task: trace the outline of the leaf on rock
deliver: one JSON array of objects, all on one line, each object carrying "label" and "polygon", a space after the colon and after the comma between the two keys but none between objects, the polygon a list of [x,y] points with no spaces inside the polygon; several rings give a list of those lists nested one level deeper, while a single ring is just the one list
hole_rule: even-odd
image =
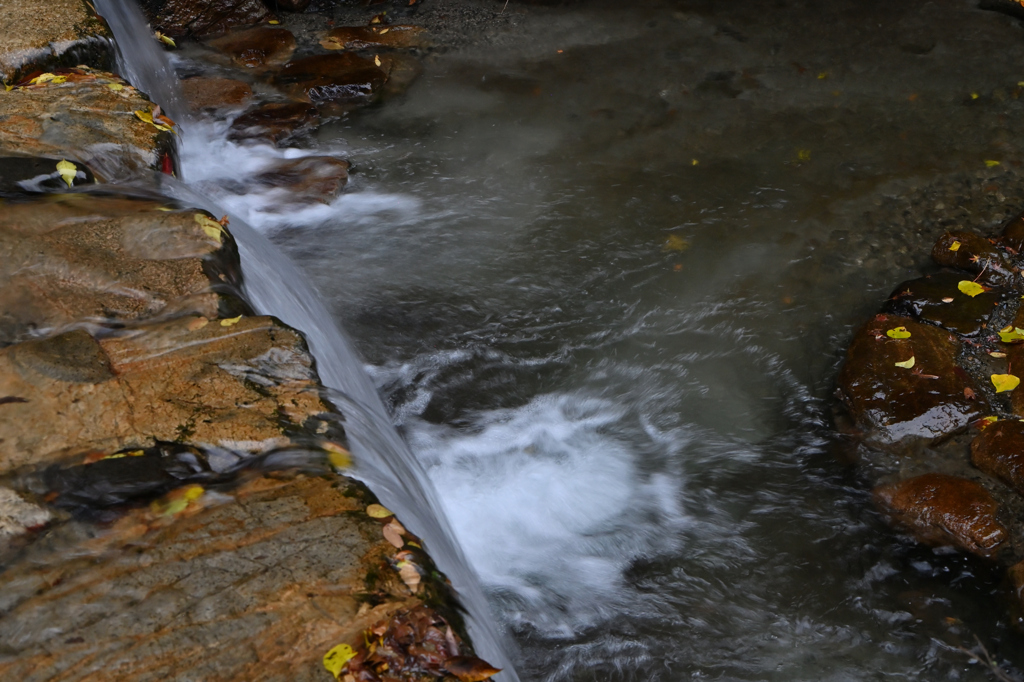
[{"label": "leaf on rock", "polygon": [[393,520],[383,527],[383,536],[390,544],[399,549],[401,549],[404,545],[404,541],[402,537],[402,533],[404,530],[396,520]]},{"label": "leaf on rock", "polygon": [[663,246],[663,251],[673,251],[682,252],[689,248],[690,244],[686,239],[676,234],[673,234],[668,236]]},{"label": "leaf on rock", "polygon": [[328,454],[328,460],[332,467],[339,470],[345,470],[351,468],[352,464],[352,460],[350,452],[343,447],[335,443],[328,441],[324,441],[321,446]]},{"label": "leaf on rock", "polygon": [[456,677],[462,682],[483,682],[501,671],[483,660],[473,656],[453,656],[445,661],[444,666],[447,671]]},{"label": "leaf on rock", "polygon": [[161,116],[155,119],[152,111],[136,110],[133,113],[138,119],[153,126],[161,131],[176,133],[167,123],[174,124],[168,118]]},{"label": "leaf on rock", "polygon": [[236,324],[241,320],[243,316],[239,314],[239,316],[232,318],[220,319],[220,325],[224,327],[228,327],[232,326]]},{"label": "leaf on rock", "polygon": [[185,510],[191,502],[197,499],[203,495],[205,491],[203,487],[198,485],[193,485],[170,492],[164,499],[155,501],[150,505],[153,512],[161,516],[171,516],[179,513]]},{"label": "leaf on rock", "polygon": [[995,160],[985,160],[984,164],[985,162],[986,167],[990,168],[1001,165],[999,161]]},{"label": "leaf on rock", "polygon": [[209,320],[205,316],[201,316],[192,319],[188,322],[187,327],[188,331],[195,331],[204,327],[208,324]]},{"label": "leaf on rock", "polygon": [[219,245],[223,240],[223,228],[219,222],[214,220],[203,214],[198,213],[193,216],[195,221],[211,239],[214,239]]},{"label": "leaf on rock", "polygon": [[330,649],[323,657],[323,664],[326,670],[339,679],[348,661],[355,657],[355,652],[350,645],[343,643]]},{"label": "leaf on rock", "polygon": [[1024,342],[1024,330],[1018,327],[1013,327],[1012,325],[1001,329],[998,333],[1002,342],[1007,343],[1017,343]]},{"label": "leaf on rock", "polygon": [[957,241],[953,241],[951,245],[949,246],[949,250],[954,252],[958,251],[961,245],[961,242]]},{"label": "leaf on rock", "polygon": [[394,515],[392,511],[379,504],[371,504],[366,508],[366,512],[370,517],[378,519],[387,518]]},{"label": "leaf on rock", "polygon": [[892,329],[889,329],[886,333],[888,337],[895,339],[903,339],[910,338],[911,334],[904,326],[900,326]]},{"label": "leaf on rock", "polygon": [[414,593],[418,592],[419,587],[421,580],[421,575],[416,565],[408,561],[401,561],[398,565],[398,572],[400,577],[403,581]]},{"label": "leaf on rock", "polygon": [[56,164],[56,168],[62,179],[65,181],[69,188],[72,187],[73,183],[78,171],[75,164],[64,159]]},{"label": "leaf on rock", "polygon": [[1011,391],[1019,385],[1020,381],[1018,377],[1011,374],[993,374],[990,378],[996,390],[996,393]]},{"label": "leaf on rock", "polygon": [[997,422],[999,420],[997,416],[987,416],[977,421],[975,424],[979,430],[983,430],[992,424]]},{"label": "leaf on rock", "polygon": [[907,360],[902,362],[898,362],[894,363],[896,367],[899,367],[909,369],[913,367],[915,363],[915,356],[911,356],[911,358]]},{"label": "leaf on rock", "polygon": [[974,297],[984,292],[986,289],[981,285],[969,280],[961,280],[958,284],[959,291],[973,298]]},{"label": "leaf on rock", "polygon": [[154,37],[158,40],[172,47],[176,47],[175,41],[170,37],[165,35],[159,31],[154,32]]}]

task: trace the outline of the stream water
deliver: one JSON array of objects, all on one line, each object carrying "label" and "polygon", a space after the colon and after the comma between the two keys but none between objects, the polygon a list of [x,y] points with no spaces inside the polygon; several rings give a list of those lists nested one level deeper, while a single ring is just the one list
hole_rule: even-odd
[{"label": "stream water", "polygon": [[[431,29],[439,46],[423,59],[424,73],[405,95],[321,127],[314,152],[340,155],[354,163],[349,189],[331,204],[289,205],[287,195],[246,182],[275,159],[312,152],[228,143],[225,123],[195,121],[183,126],[182,177],[193,200],[225,207],[247,252],[246,274],[258,305],[309,332],[324,380],[348,395],[370,482],[423,532],[436,556],[467,596],[490,653],[501,658],[482,602],[473,602],[477,574],[498,625],[515,639],[518,674],[530,680],[983,680],[988,674],[956,648],[981,642],[1010,670],[1024,666],[994,569],[973,560],[920,548],[887,529],[872,510],[864,484],[839,456],[842,444],[831,428],[832,386],[847,338],[897,283],[927,269],[931,243],[951,223],[984,230],[1024,206],[1024,144],[1011,125],[1021,117],[1024,44],[1017,22],[954,0],[913,5],[869,0],[573,2],[556,5],[427,0],[410,19]],[[412,456],[391,428],[334,325],[347,329]],[[288,269],[245,225],[269,237],[298,267]],[[338,21],[373,9],[340,3]],[[316,23],[306,15],[285,20],[297,32]]]}]

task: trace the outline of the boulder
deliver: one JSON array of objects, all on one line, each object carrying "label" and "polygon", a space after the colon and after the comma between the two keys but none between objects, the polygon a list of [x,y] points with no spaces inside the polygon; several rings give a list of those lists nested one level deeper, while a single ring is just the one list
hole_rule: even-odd
[{"label": "boulder", "polygon": [[[451,661],[450,645],[460,654],[470,653],[455,633],[445,636],[449,622],[458,630],[458,615],[447,618],[436,610],[450,598],[427,558],[415,547],[398,549],[383,538],[383,524],[364,512],[374,500],[359,483],[329,474],[317,477],[280,474],[252,479],[235,489],[212,490],[187,485],[146,506],[135,508],[107,528],[80,521],[55,525],[11,560],[0,575],[0,637],[4,643],[0,677],[9,680],[61,680],[65,682],[123,682],[145,680],[256,680],[286,682],[322,682],[333,678],[324,668],[323,656],[338,644],[362,647],[378,627],[414,613],[436,625],[445,645],[442,657]],[[432,650],[437,642],[406,630],[404,643],[422,654]],[[398,568],[423,578],[410,588]],[[387,679],[421,680],[413,671],[404,675],[397,671]]]},{"label": "boulder", "polygon": [[289,62],[280,71],[275,78],[275,83],[294,96],[307,99],[318,106],[333,109],[363,105],[371,103],[387,80],[386,73],[371,60],[348,52],[310,56]]},{"label": "boulder", "polygon": [[322,156],[310,156],[282,162],[270,170],[264,172],[256,177],[256,182],[262,186],[282,188],[288,192],[288,201],[299,203],[321,202],[326,203],[338,196],[347,183],[349,163],[343,160]]},{"label": "boulder", "polygon": [[425,30],[421,27],[410,25],[379,25],[356,27],[340,27],[330,30],[320,42],[324,48],[332,50],[354,50],[388,48],[405,48],[420,47],[426,44],[424,37]]},{"label": "boulder", "polygon": [[110,68],[112,61],[112,45],[108,31],[84,0],[19,0],[4,3],[2,9],[4,31],[0,31],[0,81],[10,84],[32,71],[48,70],[62,66],[67,67],[85,64],[100,68]]},{"label": "boulder", "polygon": [[182,92],[191,109],[195,111],[206,109],[224,109],[240,107],[248,103],[253,94],[250,86],[246,83],[234,79],[207,77],[194,77],[182,80]]},{"label": "boulder", "polygon": [[0,157],[0,198],[18,197],[27,193],[44,192],[57,193],[66,191],[72,188],[95,183],[95,177],[85,164],[77,163],[69,174],[66,168],[63,175],[58,165],[63,159],[31,157]]},{"label": "boulder", "polygon": [[877,487],[873,494],[874,500],[893,523],[908,530],[922,543],[939,546],[950,545],[986,558],[993,558],[1008,540],[1009,534],[998,519],[999,507],[987,490],[977,482],[960,477],[936,473],[930,473],[894,483]]},{"label": "boulder", "polygon": [[1016,489],[1019,493],[1024,494],[1024,422],[1014,419],[999,421],[986,427],[971,443],[971,462],[980,470],[1003,481]]},{"label": "boulder", "polygon": [[233,140],[257,139],[282,144],[310,133],[319,126],[320,116],[318,109],[310,103],[298,102],[289,103],[271,103],[262,105],[240,116],[234,122],[228,137]]},{"label": "boulder", "polygon": [[311,358],[300,335],[271,317],[248,317],[220,320],[189,316],[165,322],[145,324],[104,336],[94,336],[82,329],[10,346],[0,352],[0,471],[104,453],[151,447],[161,441],[221,448],[247,453],[261,453],[293,443],[291,435],[306,427],[305,433],[326,432],[333,408],[323,400]]},{"label": "boulder", "polygon": [[160,170],[162,157],[171,151],[174,136],[163,123],[142,120],[154,112],[154,105],[134,88],[113,74],[81,68],[55,73],[32,84],[27,83],[6,91],[0,88],[0,156],[46,157],[84,163],[103,181],[126,179],[149,169]]},{"label": "boulder", "polygon": [[261,0],[138,0],[153,29],[172,37],[194,36],[199,37],[222,33],[239,26],[249,26],[273,20],[274,16]]},{"label": "boulder", "polygon": [[[965,428],[969,423],[987,414],[988,406],[968,374],[955,363],[960,344],[946,331],[900,316],[878,315],[855,333],[838,379],[839,394],[855,423],[868,440],[880,445],[894,445],[906,439],[939,440]],[[911,335],[907,338],[891,338],[889,331],[902,327]],[[909,362],[912,357],[914,361],[911,367],[896,365]]]},{"label": "boulder", "polygon": [[974,279],[965,273],[949,270],[901,283],[890,296],[884,308],[887,313],[913,317],[921,321],[937,325],[963,336],[975,336],[985,327],[995,307],[1001,299],[1002,292],[998,287],[973,296],[966,295],[957,288],[960,281]]},{"label": "boulder", "polygon": [[259,27],[233,32],[207,42],[209,46],[229,56],[236,65],[248,68],[253,68],[284,64],[292,56],[296,45],[294,35],[289,31],[282,28]]},{"label": "boulder", "polygon": [[937,241],[932,250],[932,258],[941,266],[961,269],[974,274],[980,282],[993,285],[1005,284],[1013,279],[1015,271],[1006,254],[987,239],[971,232],[956,230],[944,233]]},{"label": "boulder", "polygon": [[0,346],[83,323],[122,323],[148,318],[188,314],[216,317],[222,308],[225,313],[236,312],[237,304],[211,289],[225,290],[240,285],[235,244],[225,233],[211,237],[209,224],[197,222],[197,216],[208,217],[198,211],[165,211],[160,203],[85,194],[64,194],[5,204],[0,211]]}]

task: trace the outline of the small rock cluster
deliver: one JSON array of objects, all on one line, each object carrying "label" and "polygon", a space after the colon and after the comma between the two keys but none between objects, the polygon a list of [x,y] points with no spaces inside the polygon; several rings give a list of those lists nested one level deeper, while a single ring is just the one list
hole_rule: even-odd
[{"label": "small rock cluster", "polygon": [[1024,259],[1024,215],[1003,224],[1000,235],[990,238],[961,229],[945,231],[933,246],[932,259],[942,270],[898,285],[876,316],[855,333],[838,378],[838,395],[843,409],[837,420],[839,427],[857,438],[859,462],[876,484],[874,501],[893,524],[927,545],[952,547],[1003,564],[1018,596],[1024,588],[1024,389],[1017,384],[1024,373]]}]

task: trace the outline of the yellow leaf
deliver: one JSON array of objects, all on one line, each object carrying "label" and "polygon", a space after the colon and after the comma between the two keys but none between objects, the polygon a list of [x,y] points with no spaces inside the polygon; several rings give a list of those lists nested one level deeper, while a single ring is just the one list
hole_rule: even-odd
[{"label": "yellow leaf", "polygon": [[1008,327],[998,332],[1002,342],[1007,343],[1018,343],[1024,341],[1024,330],[1017,327]]},{"label": "yellow leaf", "polygon": [[200,226],[207,235],[218,243],[222,243],[223,228],[220,223],[203,214],[196,213],[194,217],[195,222]]},{"label": "yellow leaf", "polygon": [[172,47],[176,47],[175,41],[170,37],[163,34],[159,31],[154,33],[154,37],[160,41]]},{"label": "yellow leaf", "polygon": [[818,74],[817,78],[820,80],[826,79],[829,75],[827,71],[823,71]]},{"label": "yellow leaf", "polygon": [[1000,164],[1000,162],[996,160],[985,160],[984,162],[986,166],[986,167],[990,168],[1001,165]]},{"label": "yellow leaf", "polygon": [[374,60],[374,62],[377,67],[381,67],[382,63],[378,55],[375,55]]},{"label": "yellow leaf", "polygon": [[56,168],[63,180],[65,181],[69,188],[72,187],[73,182],[77,174],[77,168],[75,164],[62,159],[63,160],[56,164]]},{"label": "yellow leaf", "polygon": [[798,150],[797,157],[798,161],[805,162],[810,160],[811,156],[811,151],[807,149]]},{"label": "yellow leaf", "polygon": [[692,166],[696,166],[699,165],[699,160],[695,158],[691,160],[691,164]]},{"label": "yellow leaf", "polygon": [[140,110],[135,110],[133,113],[138,119],[149,124],[162,131],[176,133],[173,129],[165,125],[160,124],[155,121],[151,112]]},{"label": "yellow leaf", "polygon": [[379,504],[371,504],[366,508],[366,512],[371,518],[381,519],[393,516],[393,512]]},{"label": "yellow leaf", "polygon": [[958,283],[959,291],[971,297],[974,297],[985,291],[985,288],[975,282],[967,280],[963,280]]},{"label": "yellow leaf", "polygon": [[890,329],[886,332],[888,337],[895,339],[905,339],[911,337],[911,333],[903,326],[900,326],[895,328]]},{"label": "yellow leaf", "polygon": [[993,352],[989,352],[989,355],[994,358],[1003,358],[1007,357],[1007,354],[1003,352],[991,351]]},{"label": "yellow leaf", "polygon": [[238,323],[242,319],[242,315],[232,318],[220,319],[220,325],[224,327],[229,327],[234,325]]},{"label": "yellow leaf", "polygon": [[909,369],[913,367],[915,363],[915,356],[913,356],[907,360],[902,362],[898,362],[894,363],[896,367],[899,367]]},{"label": "yellow leaf", "polygon": [[954,252],[958,251],[961,245],[960,241],[955,241],[949,246],[949,250]]},{"label": "yellow leaf", "polygon": [[355,656],[355,652],[351,646],[343,643],[332,648],[323,656],[323,665],[331,674],[340,679],[341,672],[343,671],[348,661]]},{"label": "yellow leaf", "polygon": [[1020,381],[1018,377],[1011,374],[993,374],[990,378],[996,390],[996,393],[1011,391],[1019,385]]},{"label": "yellow leaf", "polygon": [[119,83],[108,83],[107,85],[108,89],[116,92],[124,89],[123,85]]},{"label": "yellow leaf", "polygon": [[975,100],[979,98],[979,94],[977,93],[971,93],[970,96],[972,100]]},{"label": "yellow leaf", "polygon": [[269,19],[268,24],[275,25],[279,25],[280,23],[280,21],[276,20],[270,20]]},{"label": "yellow leaf", "polygon": [[45,83],[50,81],[56,78],[55,74],[47,72],[39,75],[28,82],[33,85]]},{"label": "yellow leaf", "polygon": [[976,423],[977,427],[981,430],[984,430],[988,426],[999,421],[998,417],[994,416],[988,416],[983,418]]},{"label": "yellow leaf", "polygon": [[323,443],[322,447],[328,454],[328,461],[335,469],[342,470],[351,468],[352,464],[352,460],[351,455],[348,450],[334,443],[328,441]]},{"label": "yellow leaf", "polygon": [[663,251],[676,251],[681,252],[686,250],[690,245],[686,239],[676,234],[673,234],[668,236],[663,246]]}]

